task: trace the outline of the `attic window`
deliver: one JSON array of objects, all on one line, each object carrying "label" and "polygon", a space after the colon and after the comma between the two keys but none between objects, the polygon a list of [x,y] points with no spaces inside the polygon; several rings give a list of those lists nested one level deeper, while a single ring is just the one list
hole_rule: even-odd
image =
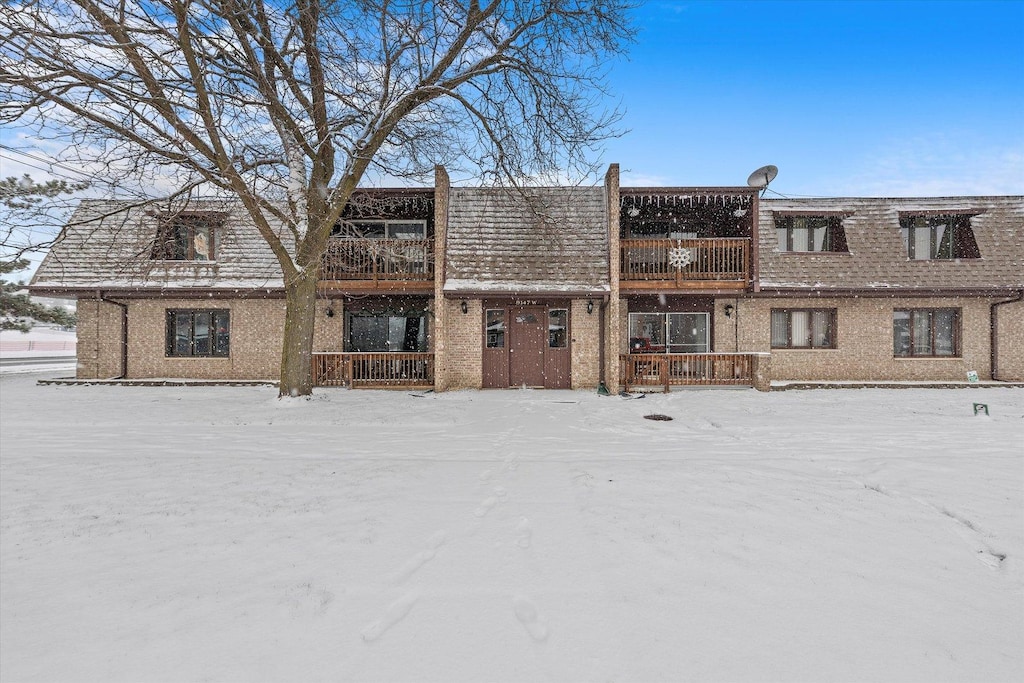
[{"label": "attic window", "polygon": [[777,238],[780,252],[848,252],[847,244],[841,216],[814,215],[800,216],[792,215],[790,216],[775,216]]},{"label": "attic window", "polygon": [[973,215],[967,214],[941,214],[925,215],[907,214],[900,217],[901,234],[910,260],[946,260],[968,258],[979,258],[980,254],[970,222]]},{"label": "attic window", "polygon": [[178,214],[171,216],[164,216],[159,218],[157,233],[151,253],[151,259],[158,260],[201,261],[211,261],[215,259],[215,230],[220,223],[219,219],[208,214]]}]

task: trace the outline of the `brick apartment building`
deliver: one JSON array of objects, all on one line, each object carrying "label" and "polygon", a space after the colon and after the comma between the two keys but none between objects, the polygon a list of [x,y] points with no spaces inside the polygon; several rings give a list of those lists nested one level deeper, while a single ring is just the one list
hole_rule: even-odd
[{"label": "brick apartment building", "polygon": [[[317,384],[358,387],[507,388],[669,388],[680,385],[740,384],[766,389],[772,380],[845,381],[964,381],[973,372],[982,380],[1024,381],[1024,197],[764,199],[751,187],[620,188],[617,165],[610,166],[603,186],[507,189],[451,187],[444,169],[437,169],[434,188],[364,191],[349,207],[322,259],[314,338],[314,377]],[[78,374],[81,379],[137,378],[277,379],[284,322],[284,292],[277,262],[238,203],[200,199],[185,205],[140,207],[130,203],[84,200],[31,281],[31,293],[78,298]]]}]

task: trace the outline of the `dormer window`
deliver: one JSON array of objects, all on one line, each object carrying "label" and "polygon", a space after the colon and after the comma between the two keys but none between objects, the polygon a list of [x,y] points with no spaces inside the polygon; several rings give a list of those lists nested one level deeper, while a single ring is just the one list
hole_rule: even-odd
[{"label": "dormer window", "polygon": [[971,214],[921,215],[906,214],[900,217],[901,234],[910,260],[946,260],[966,258],[979,258],[980,255],[970,222]]},{"label": "dormer window", "polygon": [[842,223],[842,216],[814,215],[791,215],[789,216],[776,216],[776,230],[778,239],[779,251],[786,252],[847,252],[848,248]]},{"label": "dormer window", "polygon": [[219,220],[208,214],[178,214],[171,216],[164,216],[159,218],[157,234],[150,257],[155,260],[200,261],[211,261],[215,259],[215,229],[219,224]]}]

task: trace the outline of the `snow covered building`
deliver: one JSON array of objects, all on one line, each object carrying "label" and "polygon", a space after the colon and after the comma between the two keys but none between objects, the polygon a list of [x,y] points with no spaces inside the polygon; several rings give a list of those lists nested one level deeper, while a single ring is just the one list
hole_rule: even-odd
[{"label": "snow covered building", "polygon": [[[602,186],[509,190],[451,187],[444,169],[438,169],[434,188],[366,190],[349,207],[322,259],[312,367],[317,384],[359,387],[497,388],[526,386],[556,388],[669,388],[680,385],[746,384],[766,389],[772,380],[964,381],[972,371],[983,379],[1024,381],[1024,197],[762,199],[752,187],[622,188],[613,164]],[[33,294],[78,298],[78,378],[276,379],[284,324],[283,284],[275,259],[238,203],[197,199],[186,206],[148,207],[109,201],[83,201],[31,282]]]}]

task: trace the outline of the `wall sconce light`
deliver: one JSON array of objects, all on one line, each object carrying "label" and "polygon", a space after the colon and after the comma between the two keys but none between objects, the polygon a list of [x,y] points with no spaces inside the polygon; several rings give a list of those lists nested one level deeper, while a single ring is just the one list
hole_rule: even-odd
[{"label": "wall sconce light", "polygon": [[333,307],[328,307],[326,310],[326,315],[329,319],[330,318],[334,317],[335,313],[333,309]]},{"label": "wall sconce light", "polygon": [[594,302],[590,299],[587,303],[587,312],[588,314],[592,314],[594,309]]},{"label": "wall sconce light", "polygon": [[468,305],[467,301],[463,300],[460,305],[461,312],[464,314],[468,314]]},{"label": "wall sconce light", "polygon": [[725,316],[730,319],[734,310],[734,306],[731,304],[726,304],[724,307],[724,310]]}]

